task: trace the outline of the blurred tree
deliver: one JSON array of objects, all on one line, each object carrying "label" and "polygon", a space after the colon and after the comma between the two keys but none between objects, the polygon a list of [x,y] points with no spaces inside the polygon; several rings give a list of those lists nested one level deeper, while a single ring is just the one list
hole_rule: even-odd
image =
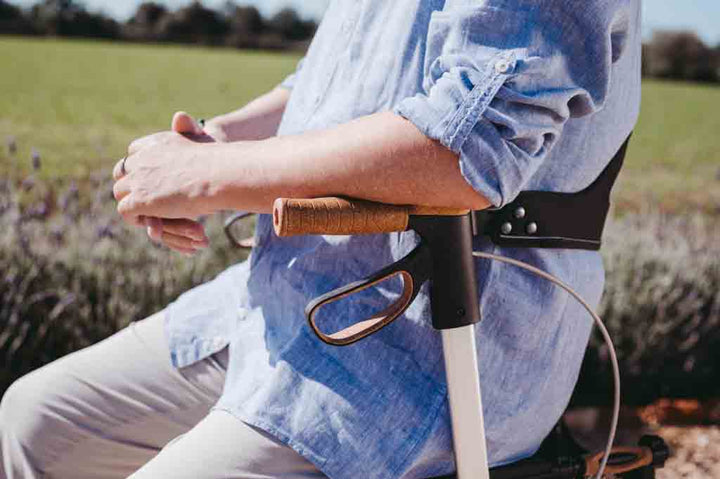
[{"label": "blurred tree", "polygon": [[30,16],[34,24],[39,31],[44,34],[57,35],[67,34],[70,25],[78,8],[71,0],[46,0],[33,6],[30,12]]},{"label": "blurred tree", "polygon": [[43,34],[57,36],[71,36],[113,38],[119,37],[119,25],[115,21],[100,14],[90,13],[85,10],[83,6],[71,0],[45,0],[32,7],[30,14],[30,19],[38,32]]},{"label": "blurred tree", "polygon": [[260,42],[260,38],[266,28],[265,23],[259,11],[253,6],[238,6],[234,1],[227,1],[223,9],[224,14],[229,26],[229,34],[226,40],[226,44],[239,48],[257,48]]},{"label": "blurred tree", "polygon": [[285,8],[272,17],[269,23],[270,28],[281,35],[285,40],[298,41],[306,40],[312,37],[316,29],[316,24],[312,21],[303,21],[299,16],[296,11],[290,8]]},{"label": "blurred tree", "polygon": [[283,9],[269,20],[264,19],[256,7],[250,6],[239,6],[234,0],[227,0],[223,8],[218,11],[204,7],[201,1],[196,0],[187,6],[176,11],[170,11],[159,1],[145,1],[139,5],[133,16],[123,25],[100,13],[87,12],[81,0],[39,0],[27,11],[21,9],[5,0],[0,0],[0,33],[35,34],[54,36],[74,36],[143,41],[161,41],[233,46],[239,48],[283,49],[288,48],[304,49],[318,27],[313,20],[304,21],[292,8]]},{"label": "blurred tree", "polygon": [[10,4],[3,0],[0,0],[0,34],[30,34],[34,32],[30,23],[25,17],[22,10],[18,7]]},{"label": "blurred tree", "polygon": [[188,6],[175,12],[164,16],[160,19],[158,27],[158,34],[161,39],[168,41],[174,41],[188,43],[221,44],[229,30],[228,24],[224,17],[215,11],[204,7],[201,2],[195,1]]},{"label": "blurred tree", "polygon": [[677,79],[710,82],[715,82],[719,80],[718,71],[720,60],[716,50],[709,49],[694,32],[684,31],[663,31],[654,33],[651,41],[645,49],[648,75],[661,78]]},{"label": "blurred tree", "polygon": [[648,54],[649,47],[647,43],[643,43],[641,47],[641,73],[643,77],[649,76],[649,67],[648,63],[649,53]]},{"label": "blurred tree", "polygon": [[134,40],[156,41],[159,37],[158,26],[163,18],[168,15],[168,11],[166,7],[156,2],[143,2],[138,8],[135,13],[128,21],[123,31],[125,37]]}]

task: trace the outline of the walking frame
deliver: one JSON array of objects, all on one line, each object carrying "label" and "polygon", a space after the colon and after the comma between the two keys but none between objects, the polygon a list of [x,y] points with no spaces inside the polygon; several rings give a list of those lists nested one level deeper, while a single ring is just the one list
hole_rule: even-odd
[{"label": "walking frame", "polygon": [[[656,469],[662,468],[669,455],[669,448],[658,436],[644,436],[635,447],[613,447],[620,403],[619,376],[617,362],[609,335],[602,322],[589,305],[567,285],[543,271],[511,258],[473,251],[472,239],[478,232],[487,230],[495,243],[515,246],[599,249],[602,229],[609,204],[609,192],[622,163],[627,141],[599,178],[587,189],[576,194],[541,192],[521,192],[523,206],[512,205],[501,210],[471,211],[455,209],[389,205],[345,198],[279,199],[274,203],[273,222],[276,234],[281,237],[300,235],[343,235],[376,234],[413,230],[421,237],[420,243],[412,252],[397,262],[366,278],[320,296],[307,305],[306,312],[310,326],[320,339],[330,345],[345,346],[369,336],[398,318],[414,300],[422,284],[429,280],[433,327],[441,333],[447,382],[456,469],[456,474],[433,479],[573,479],[611,477],[630,479],[654,479]],[[561,421],[534,457],[513,464],[489,469],[486,445],[474,326],[480,319],[474,257],[500,261],[514,265],[549,280],[564,289],[582,304],[595,321],[609,346],[615,382],[613,419],[605,451],[589,453],[575,443]],[[396,277],[402,278],[403,292],[395,302],[379,313],[339,331],[327,332],[318,324],[318,314],[322,307]],[[596,222],[577,231],[570,231],[568,224],[584,222],[581,215],[577,221],[568,221],[567,215],[574,210],[601,216],[599,230]],[[556,224],[551,234],[526,221],[526,209]],[[526,226],[521,235],[510,235],[510,218],[523,219]],[[558,204],[566,216],[558,215]],[[228,221],[228,227],[242,215]],[[245,248],[246,242],[235,242]]]}]

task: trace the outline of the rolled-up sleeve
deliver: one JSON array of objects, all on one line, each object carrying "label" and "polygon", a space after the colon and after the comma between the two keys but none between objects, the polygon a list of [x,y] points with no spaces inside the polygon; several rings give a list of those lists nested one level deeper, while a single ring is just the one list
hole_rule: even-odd
[{"label": "rolled-up sleeve", "polygon": [[481,2],[448,0],[443,10],[433,13],[428,33],[422,92],[400,102],[394,111],[412,122],[425,134],[459,155],[461,172],[470,185],[497,207],[513,200],[540,166],[562,133],[563,127],[570,118],[588,115],[601,109],[608,92],[612,64],[623,54],[623,29],[627,30],[627,12],[622,1],[576,0],[515,1],[492,0]]}]

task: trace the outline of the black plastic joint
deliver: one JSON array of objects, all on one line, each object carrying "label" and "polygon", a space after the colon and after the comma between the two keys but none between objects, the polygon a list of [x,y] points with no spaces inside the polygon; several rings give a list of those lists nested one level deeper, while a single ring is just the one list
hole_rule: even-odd
[{"label": "black plastic joint", "polygon": [[657,468],[663,468],[670,455],[670,450],[667,444],[661,437],[652,435],[645,435],[640,439],[638,444],[643,447],[649,447],[653,454],[653,466]]},{"label": "black plastic joint", "polygon": [[472,254],[472,227],[470,214],[460,216],[411,216],[409,227],[417,232],[429,247],[432,260],[432,269],[430,289],[433,326],[439,330],[456,328],[471,325],[480,321],[478,293],[474,262]]}]

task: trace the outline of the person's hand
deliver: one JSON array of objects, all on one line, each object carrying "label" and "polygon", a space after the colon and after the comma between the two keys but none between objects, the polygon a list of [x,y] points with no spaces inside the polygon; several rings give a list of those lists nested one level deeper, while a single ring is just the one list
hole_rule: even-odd
[{"label": "person's hand", "polygon": [[[224,143],[232,141],[218,119],[212,119],[210,120],[206,120],[203,125],[201,130],[203,134],[209,136],[216,142]],[[197,127],[198,123],[193,120],[194,123]]]},{"label": "person's hand", "polygon": [[[174,250],[187,254],[191,254],[200,249],[207,247],[209,243],[208,239],[201,224],[193,220],[185,218],[162,218],[151,216],[139,216],[135,217],[124,215],[125,219],[132,224],[146,226],[148,234],[153,241],[160,242]],[[132,155],[146,148],[155,147],[159,148],[169,143],[176,143],[179,139],[177,133],[183,134],[182,138],[194,142],[206,143],[214,141],[213,137],[203,130],[191,116],[179,111],[174,116],[172,122],[172,132],[164,132],[146,136],[134,141],[128,149],[128,154]],[[113,176],[117,182],[123,177],[121,161],[114,168]]]},{"label": "person's hand", "polygon": [[155,217],[145,217],[142,221],[146,227],[148,236],[154,241],[163,244],[173,250],[186,254],[191,255],[201,249],[206,248],[209,244],[209,240],[206,235],[203,225],[196,221],[185,219],[163,219]]}]

